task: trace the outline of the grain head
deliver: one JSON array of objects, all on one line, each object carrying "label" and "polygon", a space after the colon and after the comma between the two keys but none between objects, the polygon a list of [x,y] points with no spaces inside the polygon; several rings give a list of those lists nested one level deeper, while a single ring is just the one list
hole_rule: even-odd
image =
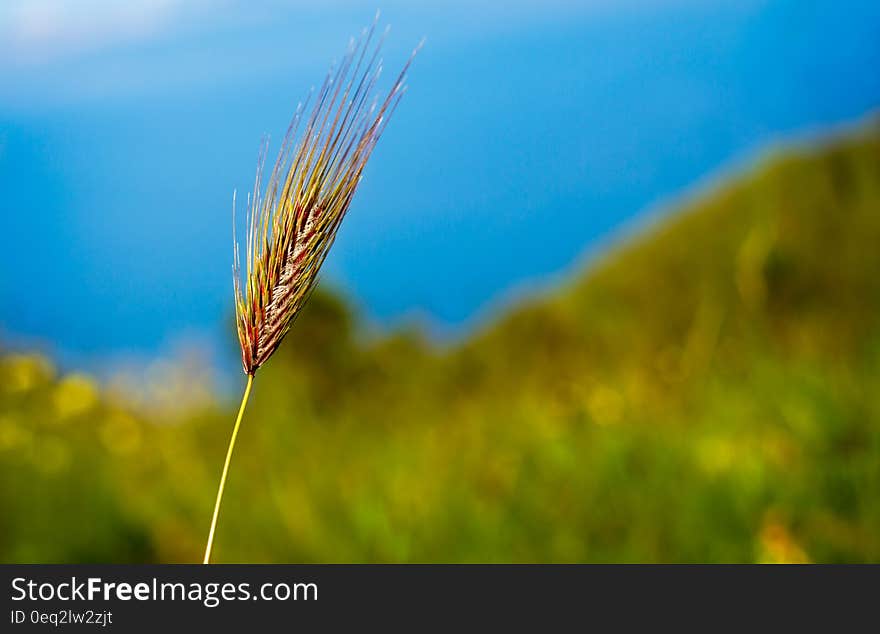
[{"label": "grain head", "polygon": [[404,83],[411,57],[384,96],[376,96],[376,85],[382,70],[380,54],[383,37],[374,42],[375,24],[349,45],[347,53],[337,67],[331,68],[321,86],[306,103],[298,107],[264,187],[262,182],[268,145],[265,140],[261,148],[253,192],[248,197],[248,229],[245,248],[246,272],[242,280],[238,243],[235,239],[233,271],[237,326],[244,372],[252,376],[275,352],[313,289],[319,270],[333,243],[340,225],[347,212],[367,161],[405,90]]}]

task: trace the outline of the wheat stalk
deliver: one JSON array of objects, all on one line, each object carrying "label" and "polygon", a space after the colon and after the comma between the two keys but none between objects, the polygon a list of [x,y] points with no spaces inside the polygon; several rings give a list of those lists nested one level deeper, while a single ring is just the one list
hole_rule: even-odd
[{"label": "wheat stalk", "polygon": [[276,351],[314,287],[318,273],[351,202],[366,163],[405,90],[405,77],[419,44],[382,100],[373,96],[383,66],[379,56],[384,35],[373,45],[376,22],[349,46],[349,50],[337,68],[331,68],[316,95],[308,117],[303,116],[308,104],[298,106],[264,189],[261,182],[269,143],[261,146],[253,192],[248,198],[248,231],[246,239],[246,274],[242,280],[238,241],[233,234],[234,250],[233,272],[237,330],[247,382],[226,455],[204,557],[205,565],[210,561],[214,535],[232,453],[256,372]]}]

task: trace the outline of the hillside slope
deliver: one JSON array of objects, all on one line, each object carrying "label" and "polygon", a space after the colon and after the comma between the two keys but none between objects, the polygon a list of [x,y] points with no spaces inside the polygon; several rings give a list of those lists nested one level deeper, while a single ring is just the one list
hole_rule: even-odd
[{"label": "hillside slope", "polygon": [[[260,374],[238,446],[215,546],[217,561],[880,561],[880,126],[873,125],[820,147],[776,156],[733,182],[690,202],[616,248],[564,287],[516,307],[457,348],[437,350],[412,330],[364,340],[355,318],[338,298],[318,293],[278,355]],[[232,414],[220,406],[172,423],[136,415],[81,376],[57,377],[44,359],[8,355],[0,366],[0,561],[198,560]]]}]

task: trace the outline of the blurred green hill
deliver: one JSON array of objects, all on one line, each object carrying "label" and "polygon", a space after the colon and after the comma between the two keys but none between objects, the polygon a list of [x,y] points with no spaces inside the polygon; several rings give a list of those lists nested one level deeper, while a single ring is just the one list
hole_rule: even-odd
[{"label": "blurred green hill", "polygon": [[[875,122],[823,144],[774,154],[740,177],[685,202],[626,239],[562,287],[519,303],[461,343],[440,348],[412,328],[370,337],[342,298],[317,292],[277,356],[260,372],[235,454],[215,544],[216,561],[880,561],[880,126]],[[50,362],[37,355],[5,354],[0,362],[0,561],[199,561],[234,410],[232,403],[217,403],[180,417],[141,413],[82,374],[59,375]]]}]

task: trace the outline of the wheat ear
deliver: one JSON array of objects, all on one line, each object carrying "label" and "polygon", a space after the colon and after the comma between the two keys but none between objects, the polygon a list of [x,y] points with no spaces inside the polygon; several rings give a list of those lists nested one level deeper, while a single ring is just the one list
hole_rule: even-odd
[{"label": "wheat ear", "polygon": [[[340,65],[329,70],[306,119],[302,117],[306,106],[299,104],[264,189],[261,184],[268,144],[262,143],[253,191],[248,200],[248,233],[246,241],[246,275],[242,281],[238,243],[234,236],[233,272],[237,330],[247,384],[232,433],[220,481],[203,562],[210,563],[213,541],[232,453],[257,370],[275,353],[314,287],[318,273],[351,202],[366,163],[404,91],[405,75],[420,45],[415,49],[382,101],[372,96],[383,65],[379,56],[383,37],[373,46],[375,23],[357,41],[353,40]],[[298,136],[300,124],[305,128]]]}]

